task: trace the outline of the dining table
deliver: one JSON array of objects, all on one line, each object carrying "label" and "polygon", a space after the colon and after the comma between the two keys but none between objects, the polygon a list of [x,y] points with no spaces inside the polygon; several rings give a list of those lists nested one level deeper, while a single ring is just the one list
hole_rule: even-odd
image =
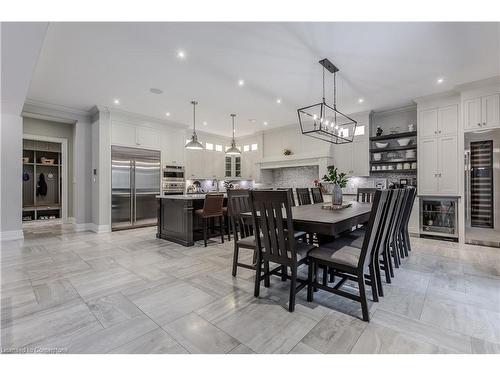
[{"label": "dining table", "polygon": [[[350,230],[358,225],[368,222],[370,215],[372,204],[363,202],[351,201],[348,207],[336,209],[322,208],[328,203],[321,203],[291,207],[292,212],[294,231],[303,231],[309,233],[316,233],[320,243],[331,241],[332,238],[342,233]],[[251,217],[251,212],[241,214],[244,216]],[[284,212],[282,217],[286,218],[286,213]]]}]

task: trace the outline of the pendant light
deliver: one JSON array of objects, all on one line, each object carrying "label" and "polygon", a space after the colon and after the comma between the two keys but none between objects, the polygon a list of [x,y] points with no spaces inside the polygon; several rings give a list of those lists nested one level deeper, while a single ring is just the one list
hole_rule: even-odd
[{"label": "pendant light", "polygon": [[196,105],[199,103],[196,101],[190,101],[193,106],[193,133],[191,137],[191,141],[188,142],[185,146],[186,150],[187,149],[199,150],[204,148],[202,144],[198,141],[196,132],[195,127],[195,119],[196,121],[195,113]]},{"label": "pendant light", "polygon": [[[352,143],[354,138],[357,122],[337,109],[336,100],[336,73],[340,70],[326,58],[318,62],[323,66],[323,97],[321,103],[310,105],[297,110],[299,119],[299,123],[302,134],[335,144]],[[333,107],[327,104],[325,98],[325,69],[332,73],[334,82],[333,89]]]},{"label": "pendant light", "polygon": [[232,139],[230,148],[227,149],[226,154],[227,155],[240,155],[241,153],[241,151],[236,147],[235,136],[235,125],[234,121],[235,121],[236,114],[232,114],[230,115],[232,118]]}]

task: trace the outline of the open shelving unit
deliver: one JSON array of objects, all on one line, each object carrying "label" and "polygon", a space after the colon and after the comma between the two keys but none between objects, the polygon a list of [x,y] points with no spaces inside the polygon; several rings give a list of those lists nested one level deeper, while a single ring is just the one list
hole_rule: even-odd
[{"label": "open shelving unit", "polygon": [[[60,219],[62,208],[61,203],[62,183],[61,144],[52,142],[28,140],[24,138],[23,143],[23,205],[22,214],[23,222],[37,220]],[[40,176],[43,172],[47,187],[47,191],[45,195],[39,194],[38,187]]]},{"label": "open shelving unit", "polygon": [[[402,132],[370,137],[371,146],[370,147],[370,174],[377,175],[398,174],[402,174],[416,177],[417,171],[417,131],[410,132]],[[410,143],[404,146],[400,146],[397,141],[404,138],[410,138]],[[389,145],[383,148],[376,147],[377,142],[389,143]],[[414,150],[414,157],[407,157],[408,150]],[[375,160],[375,154],[380,154],[381,160]]]}]

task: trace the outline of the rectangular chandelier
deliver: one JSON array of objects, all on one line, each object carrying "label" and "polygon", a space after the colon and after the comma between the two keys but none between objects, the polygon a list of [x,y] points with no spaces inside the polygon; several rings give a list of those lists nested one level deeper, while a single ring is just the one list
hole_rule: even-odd
[{"label": "rectangular chandelier", "polygon": [[[339,69],[326,58],[318,62],[323,66],[323,97],[322,102],[304,107],[297,110],[298,114],[299,122],[302,134],[332,143],[337,144],[352,143],[354,138],[357,122],[343,113],[337,110],[336,105],[336,73]],[[324,70],[326,69],[334,74],[334,100],[333,107],[327,104],[324,97]]]}]

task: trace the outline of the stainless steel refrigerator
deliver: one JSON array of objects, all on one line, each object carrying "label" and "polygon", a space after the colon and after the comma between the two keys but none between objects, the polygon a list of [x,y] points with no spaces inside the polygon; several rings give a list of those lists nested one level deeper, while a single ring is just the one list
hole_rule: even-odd
[{"label": "stainless steel refrigerator", "polygon": [[500,129],[492,129],[465,133],[465,207],[466,211],[465,230],[465,242],[471,244],[500,247]]},{"label": "stainless steel refrigerator", "polygon": [[112,146],[112,230],[116,230],[156,225],[157,221],[157,207],[156,196],[160,194],[160,188],[161,160],[159,151],[146,150],[126,147]]}]

